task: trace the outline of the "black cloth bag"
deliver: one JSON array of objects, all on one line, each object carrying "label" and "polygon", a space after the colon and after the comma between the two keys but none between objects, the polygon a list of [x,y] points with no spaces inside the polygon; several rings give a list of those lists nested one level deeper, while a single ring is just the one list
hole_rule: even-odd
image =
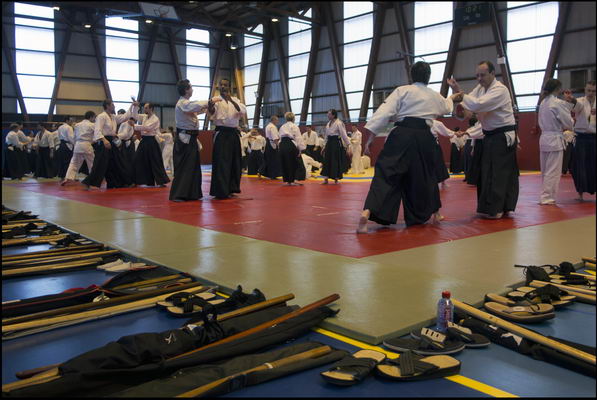
[{"label": "black cloth bag", "polygon": [[220,199],[227,198],[234,193],[240,193],[240,182],[242,173],[241,166],[241,159],[240,136],[238,129],[234,128],[220,126],[216,126],[213,144],[212,161],[212,174],[210,188],[210,195]]},{"label": "black cloth bag", "polygon": [[160,148],[155,136],[142,136],[142,137],[133,159],[134,181],[135,185],[145,185],[149,186],[164,185],[171,181],[166,173]]},{"label": "black cloth bag", "polygon": [[[480,156],[480,162],[479,179],[477,179],[477,212],[492,215],[502,212],[515,211],[519,193],[519,172],[516,155],[517,144],[508,146],[504,132],[514,130],[514,127],[503,127],[492,131],[483,130],[485,135]],[[477,142],[475,142],[475,157],[477,157]]]},{"label": "black cloth bag", "polygon": [[[265,353],[244,355],[220,362],[181,369],[174,374],[165,378],[155,380],[114,394],[117,397],[173,397],[223,378],[242,372],[261,365],[323,346],[322,344],[315,342],[305,342],[290,345]],[[302,360],[287,366],[270,369],[249,374],[232,380],[205,394],[211,396],[226,394],[244,387],[259,384],[276,378],[338,361],[350,353],[346,351],[332,349],[332,352],[318,358]]]},{"label": "black cloth bag", "polygon": [[[107,396],[151,380],[167,376],[182,368],[210,363],[261,350],[307,333],[326,318],[336,313],[327,307],[321,307],[278,324],[264,331],[254,334],[180,358],[165,360],[170,356],[188,351],[206,344],[205,339],[211,340],[221,334],[217,330],[225,330],[224,324],[229,326],[229,331],[239,330],[239,319],[235,318],[200,330],[174,330],[156,334],[144,334],[121,338],[119,341],[123,348],[116,346],[117,354],[112,357],[106,346],[115,346],[113,342],[99,349],[93,350],[66,362],[60,366],[61,378],[45,383],[15,390],[8,393],[3,393],[3,397],[50,397],[63,396],[88,397]],[[263,311],[273,313],[266,317],[262,314],[254,313],[244,317],[260,317],[259,322],[246,320],[242,330],[255,326],[262,322],[274,319],[274,314],[283,312],[277,307]]]},{"label": "black cloth bag", "polygon": [[435,148],[437,144],[427,125],[423,119],[406,117],[402,122],[397,122],[395,128],[391,131],[375,164],[375,172],[364,207],[372,212],[369,219],[383,225],[395,224],[397,220],[401,201],[404,205],[404,217],[407,226],[425,223],[441,206],[435,170]]},{"label": "black cloth bag", "polygon": [[[202,188],[201,189],[202,179],[201,164],[198,144],[197,141],[197,134],[192,134],[188,144],[180,140],[180,136],[176,135],[173,151],[173,164],[174,168],[173,175],[174,175],[170,189],[169,200],[197,200],[203,197]],[[177,134],[183,130],[177,128]]]}]

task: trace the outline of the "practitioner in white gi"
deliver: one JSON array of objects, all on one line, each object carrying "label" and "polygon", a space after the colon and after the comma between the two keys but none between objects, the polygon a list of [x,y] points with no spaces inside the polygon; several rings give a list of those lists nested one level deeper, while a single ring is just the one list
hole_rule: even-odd
[{"label": "practitioner in white gi", "polygon": [[300,156],[301,152],[306,147],[303,141],[303,138],[298,127],[294,122],[296,116],[291,112],[285,112],[286,123],[280,127],[279,133],[280,137],[279,153],[282,169],[283,181],[290,186],[303,185],[294,181],[298,180],[304,180],[305,172],[303,171],[304,165]]},{"label": "practitioner in white gi", "polygon": [[69,166],[72,155],[75,142],[73,127],[74,120],[69,116],[67,116],[64,123],[58,128],[58,133],[59,147],[55,154],[58,166],[57,176],[63,179],[65,178],[67,170]]},{"label": "practitioner in white gi", "polygon": [[84,116],[84,120],[74,125],[74,131],[75,143],[72,156],[65,177],[60,183],[63,187],[67,183],[75,180],[77,173],[84,161],[88,166],[92,166],[95,158],[94,151],[92,144],[94,135],[95,120],[96,114],[92,111],[87,111]]},{"label": "practitioner in white gi", "polygon": [[160,132],[160,121],[154,110],[154,104],[149,102],[144,104],[144,114],[139,114],[139,118],[143,121],[141,125],[134,125],[133,128],[136,132],[141,132],[141,141],[133,159],[134,183],[136,185],[158,186],[163,187],[170,181],[166,173],[162,156],[162,152],[156,137]]},{"label": "practitioner in white gi", "polygon": [[325,127],[325,134],[326,140],[324,150],[323,168],[321,174],[324,178],[323,185],[328,184],[328,179],[334,179],[335,184],[338,184],[338,181],[343,178],[343,173],[346,168],[347,158],[345,149],[349,147],[350,141],[346,132],[345,126],[343,122],[337,118],[337,112],[334,108],[327,111],[328,122]]},{"label": "practitioner in white gi", "polygon": [[352,156],[351,159],[351,170],[352,174],[363,174],[364,170],[361,156],[362,150],[362,133],[358,130],[356,125],[352,125],[351,129],[352,133],[350,137],[350,152]]},{"label": "practitioner in white gi", "polygon": [[564,131],[572,129],[574,124],[570,112],[571,107],[570,104],[558,98],[562,90],[562,85],[560,81],[556,79],[550,79],[546,83],[543,89],[544,97],[540,105],[538,115],[538,122],[541,129],[541,134],[539,142],[540,150],[540,159],[542,178],[543,183],[542,192],[539,200],[539,204],[544,205],[555,204],[561,175],[562,167],[563,155],[565,147]]},{"label": "practitioner in white gi", "polygon": [[[482,126],[485,137],[482,146],[476,142],[475,151],[481,158],[480,176],[477,182],[477,211],[483,218],[498,219],[514,211],[517,203],[519,191],[519,171],[516,158],[517,142],[515,122],[510,94],[507,88],[495,78],[495,66],[489,61],[482,61],[476,67],[476,78],[479,83],[470,93],[455,97],[455,101],[461,101],[464,109],[475,113]],[[456,93],[461,91],[459,84],[451,77],[447,83]]]},{"label": "practitioner in white gi", "polygon": [[266,144],[266,139],[261,135],[259,133],[254,127],[250,132],[250,133],[247,139],[248,141],[248,149],[249,153],[248,160],[248,175],[259,175],[259,169],[263,162],[263,154]]},{"label": "practitioner in white gi", "polygon": [[307,127],[307,129],[303,134],[303,140],[306,146],[305,152],[308,156],[313,157],[314,157],[315,145],[316,147],[317,141],[317,133],[311,128],[313,127]]},{"label": "practitioner in white gi", "polygon": [[264,159],[259,171],[260,175],[273,179],[277,179],[277,177],[281,175],[281,169],[278,151],[278,147],[280,139],[277,125],[279,121],[278,116],[273,115],[265,129],[266,146],[265,148]]}]

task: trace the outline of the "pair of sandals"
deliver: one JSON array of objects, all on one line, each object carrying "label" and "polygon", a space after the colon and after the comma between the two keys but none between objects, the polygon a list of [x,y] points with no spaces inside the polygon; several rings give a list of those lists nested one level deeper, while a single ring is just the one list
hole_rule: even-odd
[{"label": "pair of sandals", "polygon": [[383,345],[391,349],[400,352],[406,352],[411,351],[420,355],[445,355],[457,353],[467,347],[472,348],[477,348],[489,346],[490,342],[485,336],[474,333],[468,328],[458,325],[452,322],[448,322],[447,332],[443,333],[428,328],[424,328],[410,332],[411,338],[392,338],[384,340]]},{"label": "pair of sandals", "polygon": [[403,353],[396,359],[388,359],[385,354],[372,350],[360,350],[334,364],[329,370],[321,373],[322,378],[332,384],[342,386],[351,386],[360,382],[364,379],[375,369],[375,373],[382,378],[398,381],[408,381],[438,378],[456,374],[460,371],[461,362],[451,357],[443,355],[435,356],[423,356],[410,351]]},{"label": "pair of sandals", "polygon": [[554,309],[554,305],[540,302],[541,298],[537,298],[536,294],[531,291],[524,292],[519,290],[509,293],[510,298],[502,296],[492,293],[486,294],[485,299],[484,308],[489,312],[506,320],[522,323],[538,323],[555,317]]},{"label": "pair of sandals", "polygon": [[210,292],[195,293],[185,292],[180,292],[172,295],[157,303],[157,305],[164,307],[169,313],[178,317],[188,317],[208,313],[216,315],[214,306],[224,302],[224,299],[212,300],[216,295]]}]

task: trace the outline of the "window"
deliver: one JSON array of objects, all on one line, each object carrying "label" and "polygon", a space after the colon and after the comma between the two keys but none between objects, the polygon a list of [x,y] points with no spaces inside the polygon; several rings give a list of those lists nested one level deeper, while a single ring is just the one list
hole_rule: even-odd
[{"label": "window", "polygon": [[[112,17],[105,20],[106,32],[106,74],[113,102],[116,110],[123,109],[128,110],[131,102],[131,97],[137,98],[139,91],[139,59],[138,36],[138,22],[133,20],[126,20],[121,17]],[[129,31],[127,32],[119,30],[109,29],[111,27]]]},{"label": "window", "polygon": [[[358,121],[366,77],[373,34],[373,2],[343,2],[343,15],[344,19],[343,28],[343,36],[344,40],[343,51],[343,76],[349,111],[349,116],[343,116],[344,121]],[[370,99],[369,106],[371,110],[373,105],[371,95]]]},{"label": "window", "polygon": [[[26,111],[30,114],[48,114],[55,81],[54,12],[53,8],[20,3],[14,3],[15,23],[15,64],[17,77],[25,105]],[[23,17],[24,16],[33,16],[46,19],[44,20],[36,20]],[[20,105],[17,100],[17,113],[21,113]],[[55,113],[55,106],[51,113]]]},{"label": "window", "polygon": [[[193,88],[192,100],[209,100],[211,90],[210,67],[210,48],[193,43],[187,41],[199,42],[209,44],[209,31],[198,29],[186,29],[186,78],[190,81]],[[198,114],[198,119],[199,127],[203,126],[205,119],[205,114]]]},{"label": "window", "polygon": [[[291,108],[296,117],[296,122],[298,123],[301,115],[306,77],[310,55],[312,33],[310,24],[304,21],[294,19],[290,18],[288,22],[288,29],[289,33],[288,40],[288,74],[289,78],[288,83],[290,102]],[[312,119],[312,99],[308,108],[306,121],[300,121],[304,123]],[[312,16],[310,8],[305,14],[306,18]]]},{"label": "window", "polygon": [[415,2],[415,18],[414,53],[416,56],[414,62],[423,60],[429,63],[431,68],[431,74],[428,87],[439,92],[444,74],[452,32],[453,6],[453,2]]},{"label": "window", "polygon": [[507,14],[507,55],[512,76],[512,82],[519,110],[534,110],[537,104],[553,38],[559,11],[558,2],[507,2],[508,9]]},{"label": "window", "polygon": [[[261,38],[256,38],[252,36],[244,35],[244,46],[243,50],[244,62],[244,88],[248,125],[259,125],[259,117],[253,121],[258,88],[260,70],[261,72],[261,61],[263,49],[263,44]],[[258,25],[254,30],[255,33],[263,33],[263,25]]]}]

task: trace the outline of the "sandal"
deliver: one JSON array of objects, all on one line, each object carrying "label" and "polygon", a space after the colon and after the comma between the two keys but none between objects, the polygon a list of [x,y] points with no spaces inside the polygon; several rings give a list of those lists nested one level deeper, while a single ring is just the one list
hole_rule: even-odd
[{"label": "sandal", "polygon": [[561,308],[570,304],[576,299],[576,296],[569,295],[569,293],[554,286],[549,284],[539,288],[535,288],[523,286],[518,288],[514,291],[509,293],[508,296],[514,300],[520,299],[524,299],[534,304],[544,303],[553,305],[555,309]]},{"label": "sandal", "polygon": [[391,338],[383,341],[383,345],[393,350],[400,352],[412,351],[418,354],[425,355],[440,355],[451,354],[459,352],[465,348],[465,344],[459,340],[450,340],[445,334],[426,328],[422,328],[420,331],[420,337],[417,339],[405,338]]},{"label": "sandal", "polygon": [[443,377],[456,374],[460,371],[461,362],[452,357],[444,355],[424,357],[416,354],[411,351],[408,351],[400,355],[398,359],[388,359],[376,367],[376,373],[380,376],[388,379],[402,381],[424,380]]},{"label": "sandal", "polygon": [[207,292],[194,294],[187,292],[180,292],[172,295],[166,298],[162,301],[155,303],[160,306],[167,307],[178,307],[182,306],[184,302],[196,296],[197,296],[207,301],[214,298],[215,294]]},{"label": "sandal", "polygon": [[[470,329],[454,323],[449,321],[448,322],[448,326],[447,335],[449,339],[463,342],[466,348],[476,348],[487,347],[490,343],[489,339],[481,334],[473,333]],[[410,333],[411,337],[415,339],[419,339],[421,330],[415,330]]]},{"label": "sandal", "polygon": [[485,302],[484,307],[488,312],[501,317],[507,320],[524,323],[535,323],[554,318],[555,314],[553,311],[553,306],[548,304],[539,304],[528,306],[515,306],[511,307],[495,302]]},{"label": "sandal", "polygon": [[378,364],[386,359],[386,355],[380,352],[372,350],[359,350],[353,354],[349,355],[337,362],[328,370],[320,373],[323,379],[332,384],[343,386],[351,386],[363,380]]}]

